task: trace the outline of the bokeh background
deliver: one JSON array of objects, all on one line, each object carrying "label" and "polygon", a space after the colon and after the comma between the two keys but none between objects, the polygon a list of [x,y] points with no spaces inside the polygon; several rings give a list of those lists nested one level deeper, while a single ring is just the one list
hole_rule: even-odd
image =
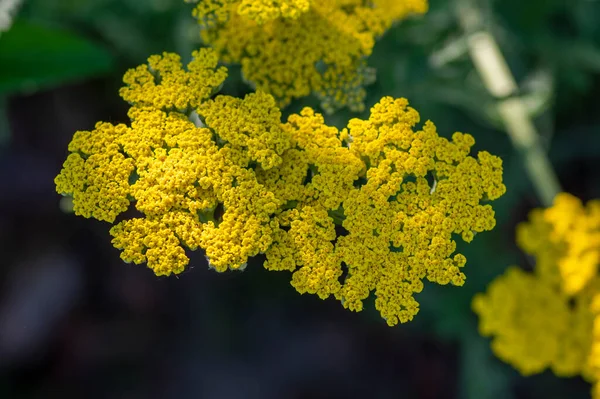
[{"label": "bokeh background", "polygon": [[[471,298],[512,263],[531,268],[531,262],[515,247],[514,228],[532,208],[540,205],[523,167],[468,56],[454,0],[432,0],[429,14],[398,24],[379,41],[368,63],[377,69],[377,82],[368,88],[368,107],[385,95],[407,97],[423,118],[433,120],[443,136],[458,130],[475,135],[477,149],[485,149],[504,158],[507,194],[495,203],[498,225],[494,231],[479,235],[472,244],[459,246],[468,258],[465,287],[444,287],[428,284],[417,297],[422,309],[413,322],[390,329],[369,303],[362,313],[350,313],[334,301],[296,293],[289,283],[289,273],[265,272],[258,257],[244,272],[215,273],[209,270],[202,253],[193,253],[189,269],[177,277],[157,278],[145,266],[125,265],[111,244],[107,224],[70,215],[54,188],[53,177],[60,171],[72,133],[93,128],[96,121],[126,122],[127,105],[117,95],[123,72],[155,53],[175,51],[187,56],[200,45],[197,26],[190,14],[192,6],[180,0],[24,0],[11,29],[0,35],[0,398],[207,398],[293,399],[344,398],[465,398],[470,399],[589,398],[589,385],[579,378],[560,379],[547,372],[527,379],[492,356],[488,340],[477,335],[477,319],[470,309]],[[485,16],[487,26],[499,42],[539,130],[564,189],[586,200],[600,197],[600,0],[480,0],[472,2]],[[238,68],[232,67],[223,92],[240,96],[251,90],[241,80]],[[326,118],[329,123],[341,126],[357,114],[341,111]],[[292,104],[286,114],[318,102],[309,98]]]}]

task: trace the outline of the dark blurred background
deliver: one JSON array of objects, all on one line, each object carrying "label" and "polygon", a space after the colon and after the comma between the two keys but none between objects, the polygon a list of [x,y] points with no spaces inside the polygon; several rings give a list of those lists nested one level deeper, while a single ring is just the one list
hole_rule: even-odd
[{"label": "dark blurred background", "polygon": [[[431,11],[424,17],[406,21],[389,31],[377,45],[368,63],[378,70],[378,81],[368,88],[368,107],[385,95],[407,97],[425,120],[432,119],[443,136],[458,130],[475,135],[477,149],[485,149],[504,158],[507,194],[495,203],[498,225],[494,231],[478,236],[471,245],[458,245],[468,258],[465,287],[444,287],[428,284],[417,298],[422,309],[413,322],[390,329],[369,303],[363,313],[350,313],[335,301],[297,294],[289,283],[290,274],[266,272],[259,257],[243,272],[216,273],[209,270],[202,253],[192,253],[191,267],[179,276],[158,279],[145,266],[125,265],[111,244],[107,224],[74,216],[54,189],[53,177],[60,171],[73,132],[92,129],[96,121],[126,122],[127,106],[117,94],[125,70],[162,51],[177,51],[186,57],[200,44],[190,5],[178,0],[0,0],[0,9],[22,2],[11,29],[0,35],[0,398],[248,398],[264,399],[373,398],[466,399],[589,398],[589,387],[581,378],[559,379],[549,372],[526,379],[491,354],[488,340],[478,335],[476,318],[470,309],[470,299],[510,264],[530,265],[514,244],[514,228],[532,208],[540,205],[525,172],[495,112],[493,99],[487,94],[465,50],[465,39],[457,21],[455,1],[431,0]],[[600,196],[600,1],[588,0],[475,0],[506,56],[545,143],[564,189],[586,200]],[[239,77],[239,68],[233,67],[223,92],[241,96],[250,90]],[[342,111],[326,118],[328,122],[342,127],[350,117],[361,116]],[[310,98],[290,105],[288,113],[318,102]]]}]

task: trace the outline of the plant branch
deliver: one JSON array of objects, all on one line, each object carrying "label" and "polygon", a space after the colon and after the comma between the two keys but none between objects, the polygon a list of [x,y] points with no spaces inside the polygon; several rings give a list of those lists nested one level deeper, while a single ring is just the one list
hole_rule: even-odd
[{"label": "plant branch", "polygon": [[550,206],[554,198],[561,190],[558,179],[544,149],[539,135],[525,104],[517,95],[518,86],[505,60],[493,35],[483,27],[481,10],[470,0],[463,0],[458,3],[458,17],[461,25],[467,35],[467,44],[470,57],[486,88],[497,100],[497,109],[507,132],[514,146],[522,156],[526,170],[543,205]]}]

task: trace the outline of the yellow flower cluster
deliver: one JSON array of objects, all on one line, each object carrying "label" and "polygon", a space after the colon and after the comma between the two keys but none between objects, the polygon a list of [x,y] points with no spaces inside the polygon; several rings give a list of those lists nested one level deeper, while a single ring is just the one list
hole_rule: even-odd
[{"label": "yellow flower cluster", "polygon": [[[250,165],[255,163],[268,170],[282,162],[281,155],[290,145],[289,139],[280,122],[281,115],[272,97],[263,93],[250,94],[241,100],[223,96],[211,99],[226,77],[226,69],[218,67],[215,51],[204,49],[194,53],[194,58],[184,71],[178,56],[169,53],[150,57],[148,65],[129,70],[124,77],[126,85],[120,94],[133,105],[129,112],[131,127],[100,122],[92,132],[77,132],[69,146],[70,154],[55,182],[59,193],[73,196],[75,214],[112,222],[133,203],[144,216],[121,221],[112,228],[113,244],[123,250],[121,256],[126,262],[145,263],[159,275],[182,272],[188,260],[182,245],[194,250],[202,245],[217,270],[240,268],[249,257],[265,251],[269,244],[273,222],[270,217],[280,204],[274,196],[257,183]],[[224,210],[217,220],[214,213],[219,204]]]},{"label": "yellow flower cluster", "polygon": [[198,18],[202,26],[210,26],[227,21],[230,11],[235,11],[239,14],[259,24],[261,24],[279,18],[295,19],[303,13],[309,10],[312,0],[187,0],[185,1],[198,3],[193,12],[193,15]]},{"label": "yellow flower cluster", "polygon": [[512,365],[524,375],[537,374],[550,367],[557,375],[568,376],[588,373],[586,369],[586,359],[591,343],[592,315],[589,308],[591,298],[588,291],[577,296],[571,305],[570,299],[557,285],[537,274],[529,273],[512,266],[506,273],[491,283],[486,294],[475,296],[473,307],[480,317],[480,333],[485,336],[493,336],[492,349],[500,359]]},{"label": "yellow flower cluster", "polygon": [[[306,152],[304,160],[309,166],[310,182],[300,188],[302,174],[293,169],[282,169],[265,174],[264,183],[275,190],[283,190],[286,200],[311,207],[284,213],[278,220],[282,228],[267,254],[266,268],[276,270],[295,270],[292,283],[298,291],[318,294],[323,299],[332,294],[351,310],[362,310],[364,301],[374,290],[377,308],[390,325],[411,320],[418,311],[418,304],[412,295],[423,289],[423,279],[442,284],[463,285],[465,277],[461,270],[467,260],[460,254],[452,255],[457,247],[452,234],[460,234],[466,242],[472,240],[474,233],[492,229],[495,225],[494,212],[489,204],[482,205],[480,201],[497,199],[503,192],[501,160],[482,151],[476,159],[468,155],[474,140],[470,135],[455,133],[452,141],[439,137],[432,122],[425,123],[422,130],[414,131],[420,115],[404,100],[386,97],[373,107],[369,120],[352,119],[343,131],[324,126],[322,117],[308,109],[290,118],[287,125],[297,148]],[[337,218],[347,234],[335,235],[334,224]],[[336,281],[345,274],[343,281]]]},{"label": "yellow flower cluster", "polygon": [[374,81],[374,70],[366,66],[366,59],[372,52],[376,39],[385,33],[393,23],[413,14],[424,14],[428,8],[427,0],[335,0],[319,1],[297,0],[278,1],[266,0],[213,0],[200,2],[194,10],[202,28],[201,35],[204,42],[216,49],[225,62],[241,64],[243,76],[258,90],[266,92],[274,96],[282,108],[293,99],[314,93],[320,98],[324,111],[331,112],[338,108],[347,106],[354,111],[364,110],[365,86]]},{"label": "yellow flower cluster", "polygon": [[499,358],[515,367],[524,375],[537,374],[549,367],[557,376],[570,376],[579,375],[596,384],[594,398],[600,398],[600,390],[597,386],[600,379],[600,316],[600,280],[597,274],[600,257],[600,201],[589,201],[585,207],[578,198],[564,192],[557,196],[552,207],[532,211],[528,222],[520,224],[517,229],[517,244],[528,254],[536,259],[535,271],[531,273],[513,267],[490,284],[487,293],[477,295],[473,302],[473,308],[480,318],[480,333],[485,336],[493,336],[492,349]]},{"label": "yellow flower cluster", "polygon": [[[298,292],[338,298],[346,308],[356,311],[363,309],[363,301],[374,291],[376,307],[390,326],[411,320],[419,310],[414,295],[423,289],[423,279],[440,284],[463,285],[465,256],[455,253],[457,234],[468,243],[475,234],[495,227],[494,212],[488,202],[504,194],[501,159],[481,151],[476,158],[469,156],[474,140],[469,134],[455,133],[450,140],[439,136],[430,121],[418,129],[419,115],[404,99],[384,98],[372,108],[369,120],[352,119],[343,130],[326,125],[323,116],[306,107],[283,123],[274,97],[259,91],[242,99],[221,95],[212,97],[225,78],[226,70],[217,67],[214,50],[202,49],[185,69],[176,55],[151,56],[148,66],[127,71],[121,95],[130,102],[130,126],[99,123],[92,132],[77,132],[68,148],[71,152],[56,180],[57,192],[73,197],[75,213],[112,223],[113,244],[126,262],[145,263],[159,276],[182,272],[189,261],[184,248],[204,250],[211,266],[218,271],[243,269],[251,256],[266,254],[266,269],[293,271],[291,282]],[[123,214],[131,207],[135,217]]]},{"label": "yellow flower cluster", "polygon": [[308,10],[310,6],[311,0],[241,0],[237,10],[239,14],[255,21],[260,24],[276,19],[280,17],[285,18],[295,19]]},{"label": "yellow flower cluster", "polygon": [[146,106],[164,110],[174,110],[185,111],[189,108],[194,108],[217,92],[227,76],[227,69],[223,67],[217,68],[218,56],[212,51],[196,51],[192,53],[193,59],[187,66],[187,71],[182,67],[180,55],[172,53],[151,56],[148,60],[148,65],[144,64],[134,69],[129,70],[124,76],[123,81],[127,85],[120,90],[120,95],[126,101],[135,106]]},{"label": "yellow flower cluster", "polygon": [[64,164],[63,171],[55,179],[56,187],[58,192],[72,195],[74,209],[77,214],[88,218],[93,217],[101,221],[113,222],[117,215],[127,210],[130,204],[130,190],[129,179],[134,169],[134,161],[121,153],[118,141],[130,135],[130,129],[122,124],[115,126],[111,124],[98,122],[93,132],[81,131],[76,133],[68,147],[70,153]]}]

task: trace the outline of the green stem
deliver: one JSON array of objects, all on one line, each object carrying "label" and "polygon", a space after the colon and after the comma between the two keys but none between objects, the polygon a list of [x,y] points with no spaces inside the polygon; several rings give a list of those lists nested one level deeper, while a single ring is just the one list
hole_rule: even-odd
[{"label": "green stem", "polygon": [[486,88],[497,100],[497,109],[513,145],[520,153],[528,174],[543,205],[550,206],[554,198],[561,190],[558,179],[544,149],[536,128],[522,100],[517,96],[518,87],[493,35],[483,27],[483,20],[480,9],[473,4],[473,0],[463,0],[458,3],[458,17],[461,25],[467,34],[467,42],[469,54]]}]

